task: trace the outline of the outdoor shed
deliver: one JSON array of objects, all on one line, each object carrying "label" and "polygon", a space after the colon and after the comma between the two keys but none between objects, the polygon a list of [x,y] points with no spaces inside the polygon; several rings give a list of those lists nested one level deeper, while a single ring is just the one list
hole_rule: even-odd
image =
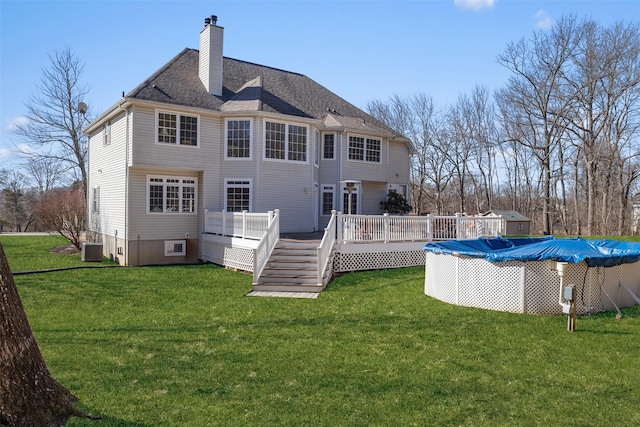
[{"label": "outdoor shed", "polygon": [[506,235],[526,235],[530,234],[530,228],[531,220],[517,211],[509,210],[490,210],[482,215],[486,217],[502,217],[504,221],[504,225],[503,230]]}]

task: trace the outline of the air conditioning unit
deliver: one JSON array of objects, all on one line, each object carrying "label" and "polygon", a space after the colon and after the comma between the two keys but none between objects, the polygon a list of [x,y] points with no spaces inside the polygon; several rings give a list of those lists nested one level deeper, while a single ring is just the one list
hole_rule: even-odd
[{"label": "air conditioning unit", "polygon": [[83,242],[82,247],[82,253],[81,258],[83,262],[101,262],[103,259],[103,245],[100,243],[91,243]]}]

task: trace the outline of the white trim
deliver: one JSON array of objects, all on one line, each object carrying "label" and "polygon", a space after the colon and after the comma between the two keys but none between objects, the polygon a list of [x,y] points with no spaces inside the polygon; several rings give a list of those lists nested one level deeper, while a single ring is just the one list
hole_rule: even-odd
[{"label": "white trim", "polygon": [[[356,133],[348,133],[346,140],[346,157],[347,161],[364,163],[369,164],[383,164],[383,146],[384,138],[378,138]],[[364,139],[363,154],[362,160],[350,158],[350,142],[351,137]],[[377,141],[380,143],[379,152],[379,161],[371,161],[367,160],[367,146],[370,141]]]},{"label": "white trim", "polygon": [[[198,178],[196,177],[166,175],[146,175],[146,214],[155,215],[197,215],[198,207]],[[185,212],[181,210],[168,212],[166,210],[166,193],[167,179],[175,180],[179,180],[179,183],[168,183],[171,184],[176,184],[180,188],[179,193],[179,204],[180,208],[183,208],[183,193],[182,189],[185,187],[193,187],[194,189],[193,212]],[[162,211],[158,212],[151,212],[150,208],[150,193],[151,179],[162,179],[162,183],[154,183],[154,185],[163,185],[163,191],[162,202],[163,204]],[[183,181],[193,181],[193,183],[188,182],[186,183]]]},{"label": "white trim", "polygon": [[[168,240],[164,242],[164,256],[186,256],[186,240]],[[181,245],[182,251],[177,251],[175,250],[177,245]]]},{"label": "white trim", "polygon": [[322,155],[320,151],[322,147],[321,140],[321,133],[316,129],[315,128],[314,135],[314,143],[313,148],[314,162],[314,166],[319,169],[319,165],[320,161]]},{"label": "white trim", "polygon": [[[337,158],[336,146],[337,144],[337,136],[336,132],[324,132],[321,136],[321,160],[336,160]],[[333,144],[332,142],[333,147],[332,154],[333,152],[333,157],[325,157],[325,136],[327,136],[329,135],[333,136]]]},{"label": "white trim", "polygon": [[[186,148],[200,148],[200,133],[202,125],[202,121],[200,115],[183,113],[177,111],[162,109],[156,109],[155,112],[154,135],[154,141],[156,145],[165,146],[172,146]],[[158,141],[159,125],[159,115],[160,113],[176,115],[176,143],[162,142]],[[197,119],[197,128],[196,145],[184,144],[180,144],[180,118],[183,117],[193,117]]]},{"label": "white trim", "polygon": [[[249,161],[253,160],[254,144],[253,142],[254,138],[253,122],[253,118],[249,117],[225,117],[224,127],[223,144],[224,158],[225,160],[236,161]],[[231,121],[249,121],[249,157],[228,157],[228,123]]]},{"label": "white trim", "polygon": [[109,146],[111,143],[111,127],[112,123],[110,119],[109,121],[105,122],[103,126],[103,146]]},{"label": "white trim", "polygon": [[[354,183],[355,186],[351,193],[352,195],[356,195],[356,211],[350,213],[356,215],[362,210],[361,205],[362,207],[362,197],[360,196],[361,192],[361,183]],[[348,192],[344,183],[340,183],[342,191],[340,191],[339,195],[340,199],[339,202],[341,210],[344,214],[348,214],[344,201],[346,195],[348,195]]]},{"label": "white trim", "polygon": [[[263,132],[262,141],[262,160],[272,162],[283,162],[297,164],[310,164],[310,146],[312,146],[312,139],[310,136],[310,126],[305,124],[301,124],[293,122],[278,120],[266,119],[262,121]],[[267,145],[266,137],[267,133],[266,127],[267,123],[276,123],[285,125],[284,155],[284,159],[278,159],[270,158],[266,157]],[[289,150],[289,144],[290,126],[295,126],[307,129],[306,130],[306,144],[305,159],[304,161],[296,160],[288,160]]]},{"label": "white trim", "polygon": [[[331,210],[335,210],[336,204],[336,184],[322,184],[320,194],[320,215],[324,217],[331,216]],[[328,194],[332,194],[332,204],[331,209],[328,214],[323,213],[324,211],[324,193]]]},{"label": "white trim", "polygon": [[[253,178],[224,178],[223,201],[223,209],[226,213],[228,211],[227,194],[227,188],[249,188],[249,206],[248,213],[253,211]],[[230,185],[231,181],[235,184]]]}]

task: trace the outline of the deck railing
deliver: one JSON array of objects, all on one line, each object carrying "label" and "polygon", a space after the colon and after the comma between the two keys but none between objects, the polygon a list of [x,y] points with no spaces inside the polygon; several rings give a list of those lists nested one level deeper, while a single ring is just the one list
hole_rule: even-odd
[{"label": "deck railing", "polygon": [[[504,234],[502,217],[446,216],[436,216],[432,215],[420,216],[364,215],[349,215],[336,213],[335,226],[333,216],[327,229],[333,229],[337,226],[337,239],[343,243],[360,242],[421,241],[464,239],[474,239],[480,237],[494,237]],[[213,212],[205,211],[205,233],[209,233],[240,238],[260,240],[273,220],[274,212],[261,213],[237,212]]]},{"label": "deck railing", "polygon": [[317,249],[317,260],[318,264],[317,273],[317,285],[323,285],[323,276],[332,252],[336,239],[336,234],[337,212],[332,210],[330,219],[324,233],[323,239]]},{"label": "deck railing", "polygon": [[339,214],[338,239],[344,243],[372,242],[413,241],[425,241],[463,239],[475,239],[481,237],[493,237],[503,234],[503,219],[499,217],[493,218],[482,217],[452,216],[391,216],[387,214],[383,215],[345,215]]},{"label": "deck railing", "polygon": [[213,212],[205,211],[205,233],[208,233],[241,238],[260,240],[264,234],[271,221],[274,214],[273,212],[261,213],[250,213],[246,211],[238,212]]},{"label": "deck railing", "polygon": [[253,283],[257,283],[260,276],[270,257],[272,252],[278,241],[280,236],[279,221],[279,209],[269,213],[270,217],[269,225],[263,234],[263,237],[254,252]]}]

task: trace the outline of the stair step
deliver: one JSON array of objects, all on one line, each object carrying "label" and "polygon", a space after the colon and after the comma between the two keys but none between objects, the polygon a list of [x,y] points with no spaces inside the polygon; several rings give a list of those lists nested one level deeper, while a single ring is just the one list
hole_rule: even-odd
[{"label": "stair step", "polygon": [[272,251],[272,255],[285,255],[287,254],[301,256],[317,256],[317,251],[315,250],[301,249],[302,250],[288,249],[276,248]]},{"label": "stair step", "polygon": [[[292,292],[321,292],[327,285],[318,285],[317,268],[317,248],[320,242],[303,242],[294,240],[280,239],[273,250],[269,260],[257,282],[251,286],[253,290]],[[323,277],[323,282],[327,279]]]},{"label": "stair step", "polygon": [[271,258],[268,259],[288,260],[288,259],[296,261],[301,261],[308,260],[314,263],[318,258],[315,254],[311,255],[305,254],[300,254],[293,252],[295,253],[283,253],[271,254]]},{"label": "stair step", "polygon": [[315,262],[300,262],[294,261],[288,262],[284,260],[274,260],[268,262],[265,268],[271,270],[276,270],[280,269],[289,270],[309,270],[316,271],[317,266]]},{"label": "stair step", "polygon": [[303,292],[318,293],[325,289],[326,286],[310,285],[302,285],[280,284],[275,283],[271,284],[260,284],[252,286],[252,290],[284,292]]},{"label": "stair step", "polygon": [[318,246],[318,243],[304,242],[288,240],[284,239],[280,239],[276,245],[276,249],[279,248],[292,248],[304,250],[311,249],[315,250]]},{"label": "stair step", "polygon": [[317,284],[317,277],[291,277],[265,276],[261,276],[258,282],[258,285],[265,284],[271,284],[276,283],[294,285],[313,285]]},{"label": "stair step", "polygon": [[265,278],[291,278],[298,279],[313,278],[313,279],[317,278],[317,272],[312,270],[305,271],[287,270],[270,270],[264,269],[260,279]]}]

